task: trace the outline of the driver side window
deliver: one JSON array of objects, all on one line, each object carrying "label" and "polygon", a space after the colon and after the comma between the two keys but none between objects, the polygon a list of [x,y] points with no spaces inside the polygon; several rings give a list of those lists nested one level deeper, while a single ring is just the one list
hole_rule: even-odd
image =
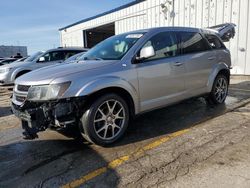
[{"label": "driver side window", "polygon": [[49,52],[44,55],[45,56],[43,56],[39,58],[43,60],[41,62],[40,60],[38,61],[42,63],[45,62],[50,62],[55,61],[64,60],[64,58],[65,56],[63,51],[59,51],[55,52]]},{"label": "driver side window", "polygon": [[155,52],[155,56],[148,58],[146,61],[161,59],[171,57],[178,55],[178,44],[176,36],[173,33],[169,32],[162,32],[152,37],[143,47],[144,48],[150,46],[151,46],[154,48]]}]

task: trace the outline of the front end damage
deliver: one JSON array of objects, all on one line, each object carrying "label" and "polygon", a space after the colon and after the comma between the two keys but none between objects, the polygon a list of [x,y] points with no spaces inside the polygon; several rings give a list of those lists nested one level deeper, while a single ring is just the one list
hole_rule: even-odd
[{"label": "front end damage", "polygon": [[64,99],[55,101],[39,102],[35,102],[25,101],[21,106],[12,103],[12,111],[17,117],[21,119],[22,123],[22,127],[24,131],[23,134],[25,139],[33,139],[38,138],[37,133],[45,130],[49,128],[56,130],[60,130],[69,126],[73,126],[78,125],[81,114],[81,109],[83,109],[84,99],[81,97],[74,97],[76,98]]}]

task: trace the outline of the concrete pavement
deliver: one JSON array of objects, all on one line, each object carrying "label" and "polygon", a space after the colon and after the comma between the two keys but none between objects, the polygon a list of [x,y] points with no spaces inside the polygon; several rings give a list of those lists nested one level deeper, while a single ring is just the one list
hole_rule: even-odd
[{"label": "concrete pavement", "polygon": [[250,96],[250,80],[235,79],[231,81],[230,93],[225,105],[217,106],[207,106],[203,99],[192,99],[176,105],[145,114],[139,117],[131,124],[127,133],[121,141],[110,147],[105,148],[78,142],[53,131],[47,131],[40,134],[39,140],[27,141],[22,139],[20,123],[9,111],[9,102],[8,98],[11,93],[7,88],[0,88],[0,187],[102,187],[250,187],[250,105],[248,104]]}]

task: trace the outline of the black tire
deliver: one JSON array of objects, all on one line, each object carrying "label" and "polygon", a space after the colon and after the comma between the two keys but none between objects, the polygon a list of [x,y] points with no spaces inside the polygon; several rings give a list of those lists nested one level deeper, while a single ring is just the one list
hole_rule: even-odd
[{"label": "black tire", "polygon": [[[228,93],[229,81],[227,77],[223,74],[218,74],[213,84],[212,90],[208,97],[206,99],[207,103],[213,105],[219,105],[224,103],[227,97]],[[221,87],[219,86],[222,79],[225,85],[226,86]],[[220,98],[219,96],[218,98],[219,92],[218,94],[218,89],[220,89],[222,93]]]},{"label": "black tire", "polygon": [[[126,130],[128,126],[129,118],[129,113],[128,106],[124,99],[119,96],[115,94],[107,94],[102,96],[92,103],[83,114],[81,119],[80,128],[82,136],[88,141],[95,144],[103,146],[112,144],[113,143],[122,137]],[[109,135],[115,135],[112,139],[112,137],[108,138],[103,138]],[[123,119],[119,119],[119,117],[122,112]],[[113,108],[112,112],[107,110],[111,107]],[[121,124],[117,127],[116,124]],[[121,111],[117,108],[123,109]],[[115,107],[111,104],[115,105]],[[118,119],[114,119],[117,117]],[[107,127],[104,129],[102,128]],[[107,104],[108,100],[108,106]],[[106,104],[106,108],[105,107]]]}]

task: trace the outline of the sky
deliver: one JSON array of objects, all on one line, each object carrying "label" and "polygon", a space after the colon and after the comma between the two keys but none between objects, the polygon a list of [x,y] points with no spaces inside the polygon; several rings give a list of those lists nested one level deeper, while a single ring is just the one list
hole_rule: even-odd
[{"label": "sky", "polygon": [[0,5],[1,9],[0,14],[0,45],[20,45],[28,47],[28,54],[31,54],[41,50],[47,50],[51,48],[58,47],[60,44],[60,37],[58,29],[81,20],[112,9],[130,2],[134,0],[63,0],[1,0]]}]

